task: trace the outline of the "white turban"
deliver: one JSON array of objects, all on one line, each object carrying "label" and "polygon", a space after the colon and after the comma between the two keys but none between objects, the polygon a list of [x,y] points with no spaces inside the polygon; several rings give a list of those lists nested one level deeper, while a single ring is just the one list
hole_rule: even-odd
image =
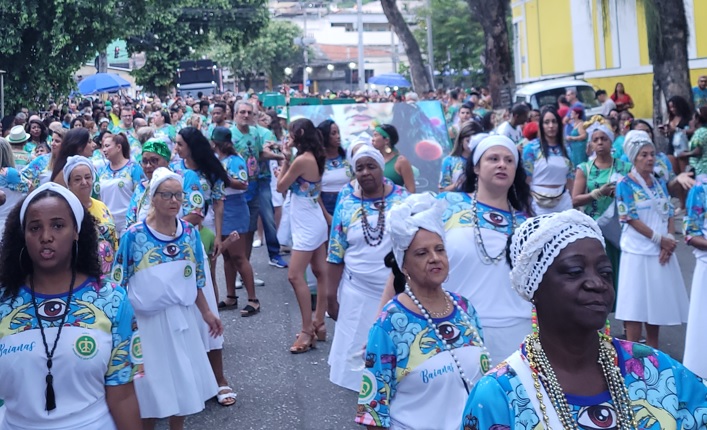
[{"label": "white turban", "polygon": [[444,242],[445,236],[444,225],[442,221],[442,216],[447,207],[446,201],[437,199],[430,193],[411,194],[399,204],[392,207],[386,217],[386,233],[390,235],[393,246],[393,252],[398,266],[402,269],[404,254],[420,228],[438,234]]},{"label": "white turban", "polygon": [[562,212],[537,216],[526,220],[514,233],[510,247],[510,255],[513,267],[510,274],[512,286],[520,296],[527,300],[531,301],[542,280],[544,275],[554,260],[567,245],[583,238],[593,238],[598,240],[605,246],[603,235],[598,225],[592,218],[577,210],[571,209]]},{"label": "white turban", "polygon": [[647,132],[640,130],[631,130],[626,134],[623,146],[624,152],[627,156],[631,164],[633,164],[641,149],[645,146],[649,145],[655,148],[655,146]]},{"label": "white turban", "polygon": [[589,137],[590,141],[594,132],[600,131],[606,134],[611,142],[613,142],[615,138],[614,132],[606,125],[598,122],[595,122],[586,130]]},{"label": "white turban", "polygon": [[385,169],[385,161],[381,153],[376,149],[371,146],[363,146],[352,156],[352,160],[351,164],[355,172],[357,161],[365,157],[369,157],[375,160],[382,170]]},{"label": "white turban", "polygon": [[71,173],[75,168],[81,165],[84,165],[88,167],[92,174],[93,178],[97,177],[96,176],[96,171],[94,166],[92,162],[86,157],[77,155],[68,157],[65,165],[63,169],[63,176],[65,184],[68,186]]},{"label": "white turban", "polygon": [[473,155],[473,164],[476,165],[487,150],[495,146],[501,146],[506,148],[510,151],[514,158],[515,164],[517,165],[519,157],[518,149],[517,148],[511,139],[503,135],[489,135],[478,144]]},{"label": "white turban", "polygon": [[371,146],[370,138],[368,139],[360,135],[354,142],[350,143],[346,150],[346,160],[352,160],[355,150],[360,149],[361,145],[367,146]]},{"label": "white turban", "polygon": [[154,171],[151,179],[149,185],[149,196],[151,201],[160,185],[164,182],[171,179],[178,181],[183,188],[183,177],[164,167],[160,167]]},{"label": "white turban", "polygon": [[474,150],[478,145],[478,144],[486,138],[490,136],[488,133],[479,133],[474,135],[470,138],[470,139],[467,145],[467,149],[471,152],[475,151]]},{"label": "white turban", "polygon": [[41,193],[45,191],[51,191],[57,193],[63,197],[69,205],[76,222],[77,232],[80,232],[84,216],[84,208],[78,198],[68,189],[54,182],[47,182],[34,190],[33,192],[29,194],[22,204],[20,212],[20,220],[22,228],[24,229],[24,222],[27,208],[34,199]]}]

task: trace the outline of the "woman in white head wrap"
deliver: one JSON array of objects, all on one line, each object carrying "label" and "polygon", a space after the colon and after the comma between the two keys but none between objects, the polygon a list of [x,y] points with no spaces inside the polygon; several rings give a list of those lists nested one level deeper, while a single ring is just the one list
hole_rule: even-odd
[{"label": "woman in white head wrap", "polygon": [[447,202],[448,207],[442,218],[446,232],[447,252],[452,269],[445,288],[471,300],[478,313],[485,331],[485,339],[492,357],[500,359],[510,354],[530,330],[531,308],[511,291],[508,278],[509,268],[503,256],[507,239],[529,214],[529,187],[515,146],[509,138],[501,135],[490,135],[477,144],[467,165],[461,190],[440,194],[438,198]]},{"label": "woman in white head wrap", "polygon": [[690,292],[690,304],[683,361],[684,365],[691,369],[703,378],[707,379],[707,344],[704,340],[704,331],[707,326],[707,313],[705,309],[707,302],[707,175],[699,175],[697,183],[690,191],[687,198],[687,212],[683,220],[685,240],[687,244],[692,247],[696,259]]},{"label": "woman in white head wrap", "polygon": [[147,426],[155,426],[152,419],[170,417],[171,425],[179,428],[183,427],[184,416],[197,413],[204,409],[204,402],[218,393],[218,386],[206,354],[207,340],[201,336],[200,318],[207,324],[213,337],[220,335],[223,330],[220,319],[210,310],[202,290],[206,283],[204,265],[205,256],[198,231],[195,227],[179,218],[185,196],[181,176],[163,167],[155,170],[148,188],[151,206],[146,220],[132,225],[122,237],[111,278],[128,289],[140,329],[145,376],[135,383],[142,418],[149,419]]},{"label": "woman in white head wrap", "polygon": [[[614,272],[618,274],[619,270],[620,250],[619,246],[620,228],[616,215],[615,198],[616,183],[631,170],[631,164],[616,158],[612,157],[612,143],[614,139],[614,134],[608,123],[599,116],[594,116],[591,121],[585,124],[594,158],[577,166],[572,197],[573,205],[597,221],[604,231],[607,242],[606,252],[611,260]],[[614,278],[615,288],[618,279]]]},{"label": "woman in white head wrap", "polygon": [[[611,429],[685,428],[702,417],[707,397],[707,385],[682,365],[666,354],[646,346],[612,338],[603,331],[614,300],[611,263],[603,248],[604,242],[599,226],[589,217],[575,209],[532,218],[523,223],[513,236],[508,254],[513,266],[511,277],[513,287],[522,298],[533,303],[537,310],[537,325],[518,350],[478,382],[468,399],[463,415],[463,428],[490,429],[548,428],[557,429]],[[671,399],[668,403],[649,399]]]},{"label": "woman in white head wrap", "polygon": [[63,172],[64,182],[69,189],[81,202],[84,207],[95,219],[99,234],[99,254],[103,274],[109,274],[114,260],[114,256],[118,248],[118,237],[113,216],[106,205],[99,200],[92,198],[94,180],[96,174],[92,161],[83,156],[77,155],[68,157]]},{"label": "woman in white head wrap", "polygon": [[450,154],[443,159],[441,167],[441,172],[439,184],[439,191],[456,191],[459,187],[459,181],[466,167],[467,161],[470,156],[474,146],[486,135],[482,133],[483,129],[479,122],[475,121],[467,121],[462,125],[456,138]]},{"label": "woman in white head wrap", "polygon": [[361,382],[361,372],[360,353],[372,321],[378,314],[381,297],[391,272],[384,264],[384,258],[392,250],[390,236],[385,230],[387,213],[408,195],[405,189],[384,180],[383,171],[385,163],[379,151],[369,146],[363,146],[355,152],[351,161],[359,188],[351,193],[339,197],[334,213],[328,248],[328,313],[337,322],[328,362],[330,366],[330,380],[337,385],[355,391],[359,390]]},{"label": "woman in white head wrap", "polygon": [[447,203],[428,194],[416,194],[410,196],[391,210],[387,216],[386,232],[391,236],[394,258],[393,271],[398,289],[403,291],[387,304],[369,332],[356,422],[371,428],[456,430],[460,428],[465,399],[474,384],[489,368],[490,358],[483,342],[483,334],[475,310],[465,298],[441,288],[450,270],[446,254],[444,226],[441,219]]},{"label": "woman in white head wrap", "polygon": [[620,244],[622,252],[618,277],[618,293],[616,307],[616,318],[625,321],[627,340],[634,341],[640,340],[643,322],[645,323],[647,345],[658,347],[659,325],[679,325],[687,321],[688,299],[679,265],[674,253],[677,243],[672,234],[674,230],[674,208],[670,201],[665,181],[655,177],[653,172],[655,160],[655,146],[646,132],[634,130],[625,135],[624,152],[635,167],[619,182],[616,189],[617,209],[623,228]]}]

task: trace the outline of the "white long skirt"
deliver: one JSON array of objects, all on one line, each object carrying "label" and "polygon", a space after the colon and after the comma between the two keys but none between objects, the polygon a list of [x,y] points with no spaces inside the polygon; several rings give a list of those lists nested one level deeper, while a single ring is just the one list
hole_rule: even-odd
[{"label": "white long skirt", "polygon": [[363,355],[369,332],[376,318],[380,302],[380,297],[374,298],[359,291],[355,287],[344,273],[339,289],[338,297],[340,308],[339,316],[336,322],[334,336],[328,360],[330,367],[330,382],[356,392],[360,390],[364,365]]},{"label": "white long skirt", "polygon": [[689,369],[702,378],[707,378],[707,337],[704,331],[707,327],[707,314],[704,307],[707,306],[707,263],[697,259],[692,282],[689,313],[686,336],[685,348],[683,364]]},{"label": "white long skirt", "polygon": [[515,324],[505,327],[482,327],[484,340],[484,344],[488,350],[492,363],[492,367],[503,361],[519,349],[525,338],[532,330],[532,323],[530,317],[526,320],[520,320]]},{"label": "white long skirt", "polygon": [[673,254],[666,265],[660,265],[658,256],[642,255],[622,251],[620,262],[616,314],[616,319],[624,321],[642,322],[654,325],[679,325],[686,322],[689,308],[687,293],[676,256]]},{"label": "white long skirt", "polygon": [[183,416],[197,413],[203,410],[205,401],[216,395],[218,387],[207,356],[204,341],[200,332],[200,325],[201,316],[196,306],[175,306],[169,309],[149,315],[135,313],[140,332],[145,374],[142,378],[136,379],[134,383],[142,418],[163,418],[171,416]]},{"label": "white long skirt", "polygon": [[[204,255],[205,286],[202,290],[209,308],[214,315],[219,316],[218,306],[216,299],[214,288],[210,272],[210,262],[202,243],[202,251]],[[205,343],[207,351],[218,350],[223,349],[224,338],[223,334],[214,338],[209,333],[209,328],[199,313],[198,318],[200,324],[202,337]]]}]

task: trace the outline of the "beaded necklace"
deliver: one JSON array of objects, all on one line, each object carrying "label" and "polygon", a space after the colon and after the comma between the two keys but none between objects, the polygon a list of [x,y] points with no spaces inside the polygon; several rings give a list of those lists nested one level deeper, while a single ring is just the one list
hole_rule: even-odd
[{"label": "beaded necklace", "polygon": [[[432,318],[430,314],[416,297],[407,283],[405,287],[405,292],[417,307],[429,325],[434,331],[437,337],[443,344],[452,357],[467,392],[469,394],[473,384],[466,375],[450,343],[445,342],[441,334],[437,325]],[[447,299],[447,304],[452,303],[469,327],[471,331],[473,342],[481,348],[480,361],[480,368],[484,374],[489,370],[491,363],[491,359],[487,349],[480,337],[478,331],[466,312],[461,307],[459,304],[447,290],[443,290]]]},{"label": "beaded necklace", "polygon": [[[484,244],[480,228],[477,209],[476,191],[471,196],[471,209],[472,223],[474,230],[477,246],[481,253],[483,263],[487,265],[493,264],[497,264],[505,259],[505,248],[497,256],[493,257],[489,256]],[[509,200],[508,204],[511,213],[512,231],[515,231],[517,227],[517,222],[515,210]]]},{"label": "beaded necklace", "polygon": [[[362,188],[361,191],[361,210],[362,218],[361,220],[363,236],[365,241],[369,246],[376,247],[381,244],[384,236],[385,226],[385,196],[378,202],[374,202],[373,206],[379,209],[379,215],[377,223],[375,227],[371,227],[368,221],[368,215],[364,203],[364,196]],[[385,183],[383,186],[383,194],[385,194]]]},{"label": "beaded necklace", "polygon": [[[524,345],[536,392],[546,429],[551,430],[550,422],[543,399],[541,384],[545,389],[564,429],[580,429],[573,417],[563,390],[545,353],[540,342],[539,334],[535,332],[526,337]],[[598,362],[601,366],[616,412],[618,421],[617,430],[628,430],[638,428],[637,423],[631,405],[628,391],[619,367],[616,351],[611,343],[611,337],[599,333],[600,342]]]}]

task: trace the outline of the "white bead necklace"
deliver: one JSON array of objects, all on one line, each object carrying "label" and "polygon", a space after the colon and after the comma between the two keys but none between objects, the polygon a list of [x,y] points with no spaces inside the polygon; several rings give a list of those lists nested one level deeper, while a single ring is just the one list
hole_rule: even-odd
[{"label": "white bead necklace", "polygon": [[[467,393],[469,393],[473,385],[471,381],[466,375],[450,343],[445,342],[441,334],[437,325],[424,307],[411,290],[407,283],[404,289],[406,293],[417,307],[427,322],[433,329],[437,337],[443,344],[452,357],[466,389]],[[480,360],[480,367],[484,375],[490,368],[491,362],[491,358],[486,347],[480,337],[475,325],[470,319],[468,315],[448,291],[442,289],[450,303],[451,302],[471,329],[473,342],[481,349]]]}]

